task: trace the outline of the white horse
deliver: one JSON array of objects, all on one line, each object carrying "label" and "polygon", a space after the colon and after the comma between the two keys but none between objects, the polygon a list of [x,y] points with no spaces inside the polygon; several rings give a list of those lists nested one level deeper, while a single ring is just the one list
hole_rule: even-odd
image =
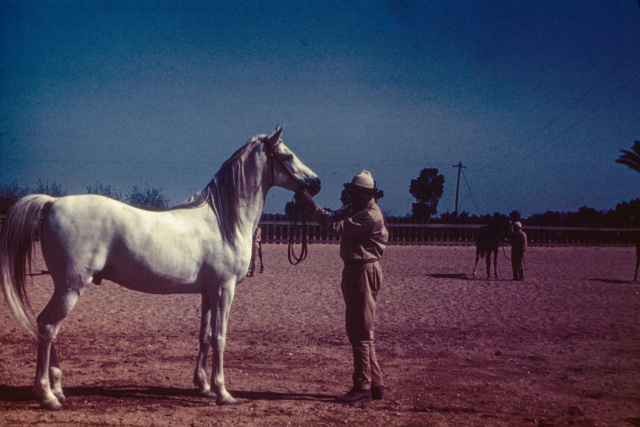
[{"label": "white horse", "polygon": [[[69,314],[80,296],[91,284],[106,279],[133,290],[155,294],[200,293],[202,297],[201,329],[194,383],[201,394],[216,398],[218,404],[237,403],[224,386],[223,360],[228,318],[236,286],[247,274],[252,250],[252,237],[261,215],[267,191],[274,185],[293,191],[306,188],[315,195],[320,189],[320,180],[281,141],[282,128],[278,127],[274,133],[253,138],[225,162],[205,189],[183,204],[162,212],[144,211],[102,196],[84,195],[55,198],[44,195],[31,195],[23,198],[10,210],[0,234],[0,266],[2,287],[5,298],[15,318],[38,342],[34,393],[44,409],[60,409],[65,398],[61,384],[61,371],[53,342],[65,317]],[[25,278],[40,223],[41,250],[54,284],[54,292],[49,302],[37,318],[36,329],[25,287]],[[206,377],[206,359],[209,347],[213,347],[212,388]]]}]

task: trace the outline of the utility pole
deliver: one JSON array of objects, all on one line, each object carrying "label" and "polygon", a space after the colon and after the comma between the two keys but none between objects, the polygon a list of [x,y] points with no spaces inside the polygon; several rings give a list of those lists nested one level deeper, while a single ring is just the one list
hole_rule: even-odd
[{"label": "utility pole", "polygon": [[466,168],[466,167],[462,165],[461,160],[457,165],[453,165],[454,168],[458,168],[457,181],[456,191],[455,204],[455,208],[454,215],[457,216],[458,212],[458,201],[459,191],[460,177],[462,168]]}]

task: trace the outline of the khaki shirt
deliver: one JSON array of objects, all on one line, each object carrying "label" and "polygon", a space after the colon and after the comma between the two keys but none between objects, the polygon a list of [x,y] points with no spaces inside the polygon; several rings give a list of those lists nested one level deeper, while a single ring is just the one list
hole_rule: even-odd
[{"label": "khaki shirt", "polygon": [[331,236],[341,236],[340,249],[340,255],[343,261],[360,261],[371,262],[379,259],[382,255],[388,240],[388,233],[383,214],[373,198],[365,208],[356,211],[350,206],[334,211],[326,209],[318,209],[315,214],[315,219]]},{"label": "khaki shirt", "polygon": [[527,247],[527,236],[525,232],[521,230],[516,231],[518,232],[514,232],[511,238],[512,251],[512,255],[522,257],[526,251]]}]

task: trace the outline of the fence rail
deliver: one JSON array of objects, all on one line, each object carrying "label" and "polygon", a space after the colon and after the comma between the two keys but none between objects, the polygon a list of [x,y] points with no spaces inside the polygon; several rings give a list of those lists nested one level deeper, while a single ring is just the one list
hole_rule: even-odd
[{"label": "fence rail", "polygon": [[[604,228],[570,227],[525,226],[529,244],[533,246],[559,246],[566,245],[589,246],[628,246],[635,245],[635,241],[640,235],[640,228]],[[482,225],[468,224],[422,224],[396,223],[392,222],[388,224],[390,244],[405,245],[471,245],[475,243],[476,231]],[[291,226],[290,221],[274,220],[262,220],[260,224],[262,231],[262,242],[267,243],[288,243]],[[340,239],[328,235],[317,223],[307,224],[307,234],[310,243],[338,243]],[[0,215],[0,227],[4,221],[6,215]],[[298,226],[297,240],[302,232]]]},{"label": "fence rail", "polygon": [[[529,244],[533,246],[555,246],[570,245],[593,246],[624,246],[635,245],[636,236],[640,236],[640,228],[606,228],[525,226]],[[471,245],[475,244],[477,230],[482,225],[468,224],[423,224],[389,223],[389,243],[400,245]],[[262,241],[266,243],[287,243],[289,238],[290,223],[286,221],[267,220],[259,222],[262,229]],[[311,243],[337,243],[339,239],[328,235],[321,227],[315,224],[307,224],[307,230],[308,238]]]}]

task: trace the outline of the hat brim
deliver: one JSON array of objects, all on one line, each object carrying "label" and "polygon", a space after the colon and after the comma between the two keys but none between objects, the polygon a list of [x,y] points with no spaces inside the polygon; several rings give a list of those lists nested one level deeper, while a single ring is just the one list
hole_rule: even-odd
[{"label": "hat brim", "polygon": [[350,183],[345,183],[344,186],[348,191],[357,191],[363,193],[373,193],[375,190],[375,188],[369,188],[360,186]]}]

